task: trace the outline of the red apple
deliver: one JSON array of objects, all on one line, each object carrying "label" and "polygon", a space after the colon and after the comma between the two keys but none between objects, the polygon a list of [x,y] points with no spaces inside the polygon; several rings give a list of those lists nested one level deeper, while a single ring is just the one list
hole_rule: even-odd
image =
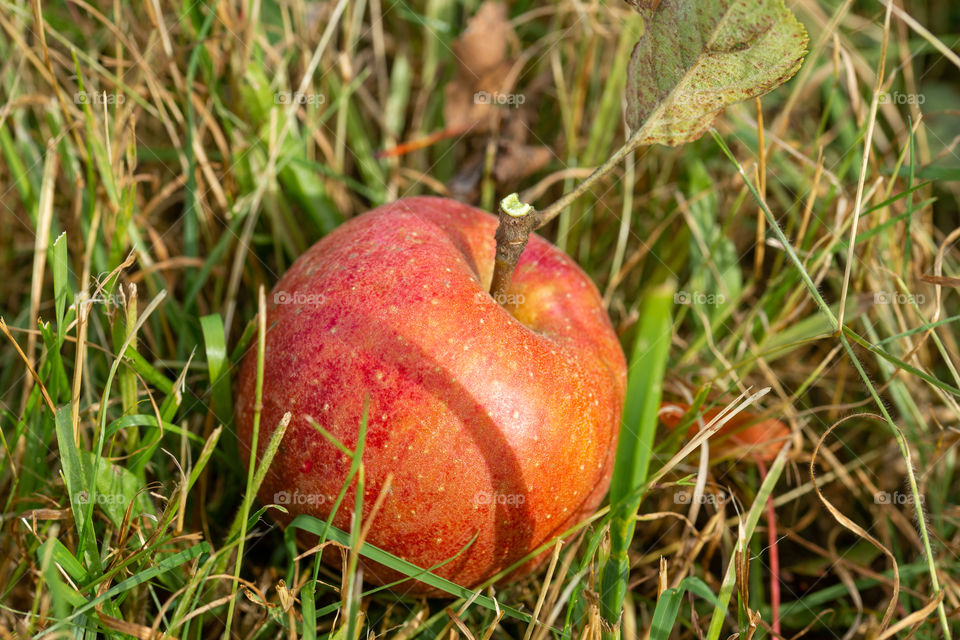
[{"label": "red apple", "polygon": [[[283,504],[291,513],[282,522],[302,513],[325,519],[348,474],[351,460],[310,426],[308,415],[352,450],[356,446],[365,397],[369,395],[369,422],[363,459],[366,481],[362,515],[366,520],[388,474],[393,474],[392,489],[372,523],[367,541],[420,566],[429,568],[457,554],[476,535],[468,551],[435,572],[468,588],[481,583],[595,511],[608,489],[625,392],[626,362],[594,284],[572,260],[541,237],[532,236],[514,274],[510,291],[499,304],[487,292],[494,264],[496,217],[447,198],[415,197],[385,205],[346,223],[304,253],[278,282],[269,300],[259,455],[286,410],[294,416],[258,496],[264,504]],[[236,420],[243,456],[249,460],[256,378],[256,349],[250,349],[238,379]],[[348,530],[355,498],[352,487],[334,519],[335,526]],[[379,584],[399,578],[392,570],[365,563],[365,577]],[[430,594],[426,584],[406,582],[406,591]]]}]

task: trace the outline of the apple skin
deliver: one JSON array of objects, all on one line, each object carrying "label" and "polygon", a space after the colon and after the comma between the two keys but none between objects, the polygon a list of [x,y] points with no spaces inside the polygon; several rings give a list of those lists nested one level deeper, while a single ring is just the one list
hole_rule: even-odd
[{"label": "apple skin", "polygon": [[[389,473],[393,484],[370,528],[367,542],[429,569],[457,554],[476,536],[472,546],[434,573],[473,588],[596,511],[609,486],[625,392],[626,361],[594,284],[568,256],[533,234],[513,275],[508,310],[485,291],[493,274],[495,216],[447,198],[415,197],[396,201],[348,221],[304,253],[280,279],[268,301],[264,381],[258,459],[286,410],[293,417],[259,493],[262,504],[282,504],[290,513],[270,512],[283,525],[300,513],[326,519],[347,476],[351,460],[310,426],[308,415],[351,450],[356,446],[365,397],[369,397],[368,429],[365,444],[363,517],[365,523]],[[236,386],[236,425],[245,467],[249,461],[256,386],[256,347],[246,354]],[[357,483],[352,484],[333,521],[336,527],[349,531]],[[364,561],[364,578],[379,585],[403,577],[383,566]],[[421,581],[407,581],[397,589],[411,594],[438,595]],[[534,569],[544,555],[511,574],[511,581]]]}]

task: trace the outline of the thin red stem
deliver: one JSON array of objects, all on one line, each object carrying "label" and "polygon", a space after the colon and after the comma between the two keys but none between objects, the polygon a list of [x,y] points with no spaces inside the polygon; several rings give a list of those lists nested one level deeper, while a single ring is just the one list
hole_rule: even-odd
[{"label": "thin red stem", "polygon": [[[781,632],[780,615],[780,597],[779,556],[777,542],[778,536],[777,532],[775,506],[772,496],[767,496],[766,511],[769,553],[770,557],[770,588],[771,610],[771,627],[775,636],[780,636]],[[767,474],[767,469],[762,459],[758,456],[756,460],[759,470],[762,475],[761,483]]]}]

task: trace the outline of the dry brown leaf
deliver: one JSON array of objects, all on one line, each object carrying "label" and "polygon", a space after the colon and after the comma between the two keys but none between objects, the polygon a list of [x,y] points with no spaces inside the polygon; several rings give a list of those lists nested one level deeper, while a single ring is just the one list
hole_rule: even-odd
[{"label": "dry brown leaf", "polygon": [[960,287],[960,278],[940,275],[921,275],[921,280],[927,283],[949,287]]},{"label": "dry brown leaf", "polygon": [[932,615],[944,598],[945,592],[941,590],[940,594],[933,597],[920,609],[913,612],[901,620],[894,624],[879,636],[876,640],[886,640],[887,638],[896,637],[898,633],[909,627],[916,625],[917,627],[926,621]]},{"label": "dry brown leaf", "polygon": [[96,608],[97,615],[102,625],[110,630],[134,637],[140,640],[176,640],[175,637],[152,629],[148,627],[116,618],[103,613],[99,604]]},{"label": "dry brown leaf", "polygon": [[548,164],[553,154],[548,147],[539,145],[535,146],[508,141],[501,144],[494,169],[495,178],[500,183],[521,180],[535,173]]},{"label": "dry brown leaf", "polygon": [[893,574],[893,587],[891,597],[880,624],[881,632],[887,629],[897,604],[900,590],[900,583],[899,568],[896,558],[889,549],[865,530],[845,515],[826,498],[821,491],[817,481],[815,470],[816,461],[819,450],[830,433],[841,424],[852,419],[867,418],[880,420],[881,416],[869,413],[861,413],[846,416],[829,427],[821,436],[813,450],[810,460],[810,471],[813,487],[818,497],[822,503],[838,523],[856,535],[868,541],[885,555],[890,561]]},{"label": "dry brown leaf", "polygon": [[[534,78],[523,94],[513,92],[518,70],[518,60],[511,55],[511,46],[517,39],[509,20],[506,4],[493,0],[486,0],[468,22],[466,28],[451,45],[457,64],[456,74],[445,88],[444,120],[446,125],[441,137],[490,134],[497,138],[496,158],[493,164],[493,176],[499,187],[509,186],[543,169],[551,160],[553,153],[548,146],[526,144],[531,121],[536,112],[532,105],[526,104],[528,98],[542,90],[537,84],[548,80]],[[466,201],[474,201],[478,196],[479,184],[484,172],[488,143],[474,145],[460,164],[460,169],[448,188],[453,196]]]},{"label": "dry brown leaf", "polygon": [[467,129],[474,127],[477,132],[487,130],[496,115],[498,107],[491,98],[506,90],[500,86],[513,64],[508,55],[509,41],[515,36],[508,20],[506,6],[499,2],[487,0],[469,21],[466,29],[452,44],[452,49],[457,60],[457,75],[445,88],[444,118],[448,129]]},{"label": "dry brown leaf", "polygon": [[504,72],[510,63],[507,58],[508,50],[508,42],[513,36],[513,30],[508,21],[507,8],[504,3],[488,0],[480,6],[477,12],[468,22],[467,29],[452,43],[452,49],[464,71],[475,78],[480,79]]}]

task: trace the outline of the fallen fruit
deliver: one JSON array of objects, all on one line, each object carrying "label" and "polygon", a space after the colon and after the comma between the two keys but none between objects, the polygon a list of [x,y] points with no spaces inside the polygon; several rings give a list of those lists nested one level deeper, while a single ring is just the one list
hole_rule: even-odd
[{"label": "fallen fruit", "polygon": [[[286,410],[294,415],[258,496],[264,504],[282,504],[290,513],[276,516],[283,524],[299,513],[326,519],[349,471],[350,457],[328,441],[309,423],[308,415],[349,449],[356,447],[365,397],[369,396],[369,419],[363,459],[365,474],[363,513],[365,522],[390,473],[392,486],[370,527],[367,541],[422,567],[432,567],[457,554],[476,536],[468,550],[434,572],[467,587],[478,585],[595,511],[609,486],[625,390],[626,362],[595,286],[571,259],[541,238],[532,235],[507,292],[495,300],[486,291],[493,271],[495,217],[450,199],[419,197],[396,201],[345,223],[302,255],[277,284],[268,303],[263,402],[258,458]],[[243,456],[249,461],[256,380],[256,354],[253,348],[243,362],[238,381],[236,422]],[[381,584],[403,577],[380,565],[364,564],[365,578]],[[335,515],[334,526],[349,530],[355,483]],[[403,589],[413,593],[431,593],[426,584],[406,582]],[[526,563],[511,579],[531,570],[536,563]]]},{"label": "fallen fruit", "polygon": [[[715,460],[722,457],[733,456],[742,457],[749,460],[756,459],[768,462],[774,459],[791,434],[790,428],[778,419],[757,420],[757,414],[743,410],[733,417],[710,438],[710,458]],[[676,427],[690,408],[686,403],[663,402],[660,407],[659,413],[660,421],[670,429]],[[722,407],[710,409],[703,413],[702,418],[705,427],[722,411]],[[688,430],[688,438],[692,438],[699,430],[699,426],[695,420]]]}]

